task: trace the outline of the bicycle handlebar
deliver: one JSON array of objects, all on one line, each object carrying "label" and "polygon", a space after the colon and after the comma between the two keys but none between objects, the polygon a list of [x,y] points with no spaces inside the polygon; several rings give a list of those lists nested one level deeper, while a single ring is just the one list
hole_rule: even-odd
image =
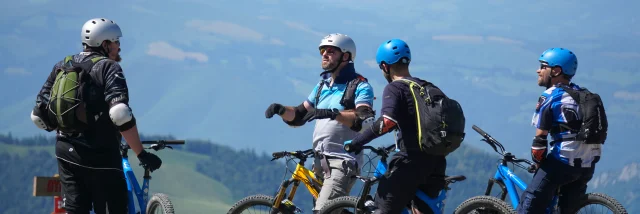
[{"label": "bicycle handlebar", "polygon": [[276,152],[272,153],[272,157],[273,157],[272,161],[286,156],[293,156],[296,158],[301,159],[306,158],[312,155],[314,155],[314,153],[313,149],[307,149],[309,150],[290,152],[286,151]]},{"label": "bicycle handlebar", "polygon": [[141,141],[142,144],[161,144],[170,145],[185,144],[185,140],[148,140],[146,141]]},{"label": "bicycle handlebar", "polygon": [[[472,129],[479,133],[484,139],[483,141],[487,142],[490,146],[492,146],[495,151],[504,157],[504,160],[508,162],[512,162],[519,163],[524,162],[530,165],[534,165],[535,164],[531,161],[526,159],[521,159],[515,158],[515,156],[508,152],[505,153],[505,150],[501,143],[500,143],[492,137],[487,133],[475,125],[474,126],[473,124]],[[498,148],[500,148],[501,152],[498,151]]]},{"label": "bicycle handlebar", "polygon": [[378,148],[371,146],[363,146],[363,149],[368,149],[380,156],[387,156],[392,150],[395,146],[395,144],[392,144],[386,147],[378,147]]}]

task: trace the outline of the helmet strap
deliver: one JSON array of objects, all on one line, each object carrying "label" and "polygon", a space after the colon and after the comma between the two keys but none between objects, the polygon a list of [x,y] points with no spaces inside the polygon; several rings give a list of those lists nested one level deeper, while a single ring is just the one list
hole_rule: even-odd
[{"label": "helmet strap", "polygon": [[551,69],[548,76],[549,78],[547,82],[545,84],[546,88],[550,88],[552,85],[552,79],[561,75],[562,75],[562,73],[556,74],[558,75],[553,75],[553,68],[551,68]]},{"label": "helmet strap", "polygon": [[344,53],[341,53],[340,58],[339,56],[339,61],[335,67],[330,69],[326,70],[320,74],[321,76],[327,73],[334,73],[341,64],[343,62],[347,62],[343,60]]}]

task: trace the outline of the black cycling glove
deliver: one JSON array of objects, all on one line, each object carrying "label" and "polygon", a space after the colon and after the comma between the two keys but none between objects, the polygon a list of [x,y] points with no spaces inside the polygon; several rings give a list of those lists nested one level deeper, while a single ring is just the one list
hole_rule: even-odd
[{"label": "black cycling glove", "polygon": [[162,163],[161,159],[159,157],[152,153],[150,153],[145,150],[144,150],[139,154],[137,156],[140,162],[140,165],[144,167],[145,168],[147,168],[152,172],[160,167]]},{"label": "black cycling glove", "polygon": [[303,120],[309,122],[316,119],[323,119],[330,118],[331,120],[335,120],[336,116],[340,114],[340,110],[333,108],[335,109],[317,109],[310,111],[304,116]]},{"label": "black cycling glove", "polygon": [[270,105],[265,112],[265,117],[267,118],[271,118],[276,114],[281,115],[285,113],[285,108],[283,105],[276,103],[274,103]]}]

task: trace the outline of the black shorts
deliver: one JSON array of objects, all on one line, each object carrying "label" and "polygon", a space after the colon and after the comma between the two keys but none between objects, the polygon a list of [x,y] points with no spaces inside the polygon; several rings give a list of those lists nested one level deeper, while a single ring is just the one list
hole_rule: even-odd
[{"label": "black shorts", "polygon": [[443,188],[445,183],[443,179],[445,174],[446,166],[446,160],[444,156],[427,156],[418,160],[411,160],[406,157],[394,155],[391,159],[388,170],[379,182],[375,202],[377,208],[376,213],[400,213],[402,209],[413,206],[423,213],[433,213],[428,205],[415,195],[418,189],[424,192],[430,197],[436,197]]},{"label": "black shorts", "polygon": [[93,209],[96,214],[106,213],[108,207],[108,213],[127,213],[128,205],[127,186],[122,166],[103,167],[91,166],[85,166],[86,163],[77,163],[69,159],[81,160],[80,156],[76,158],[72,157],[78,153],[68,154],[76,148],[71,144],[58,142],[56,146],[56,152],[59,157],[63,156],[66,158],[58,158],[58,172],[61,182],[61,190],[63,203],[63,207],[69,214],[78,213],[87,214]]}]

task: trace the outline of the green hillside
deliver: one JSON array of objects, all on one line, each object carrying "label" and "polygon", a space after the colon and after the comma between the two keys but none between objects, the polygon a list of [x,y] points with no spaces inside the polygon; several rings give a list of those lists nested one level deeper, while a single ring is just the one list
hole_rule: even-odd
[{"label": "green hillside", "polygon": [[[164,160],[161,168],[151,174],[152,178],[150,182],[151,193],[160,192],[168,194],[174,205],[177,212],[182,213],[225,213],[233,202],[228,188],[219,182],[196,171],[195,166],[198,161],[207,160],[207,156],[179,150],[171,150],[167,149],[156,153]],[[0,174],[0,179],[10,182],[3,182],[0,186],[0,213],[50,213],[53,205],[52,197],[31,197],[33,176],[50,176],[56,173],[57,167],[54,154],[54,146],[32,145],[33,146],[10,144],[0,141],[0,166],[3,170]],[[140,183],[142,182],[143,168],[139,167],[137,158],[131,156],[129,160]],[[18,186],[20,191],[12,191],[12,186]],[[24,207],[31,207],[29,212],[24,212]],[[32,206],[30,202],[37,202],[38,206]],[[36,165],[45,163],[40,168]],[[12,196],[15,192],[20,194]],[[34,156],[38,158],[33,160]]]}]

